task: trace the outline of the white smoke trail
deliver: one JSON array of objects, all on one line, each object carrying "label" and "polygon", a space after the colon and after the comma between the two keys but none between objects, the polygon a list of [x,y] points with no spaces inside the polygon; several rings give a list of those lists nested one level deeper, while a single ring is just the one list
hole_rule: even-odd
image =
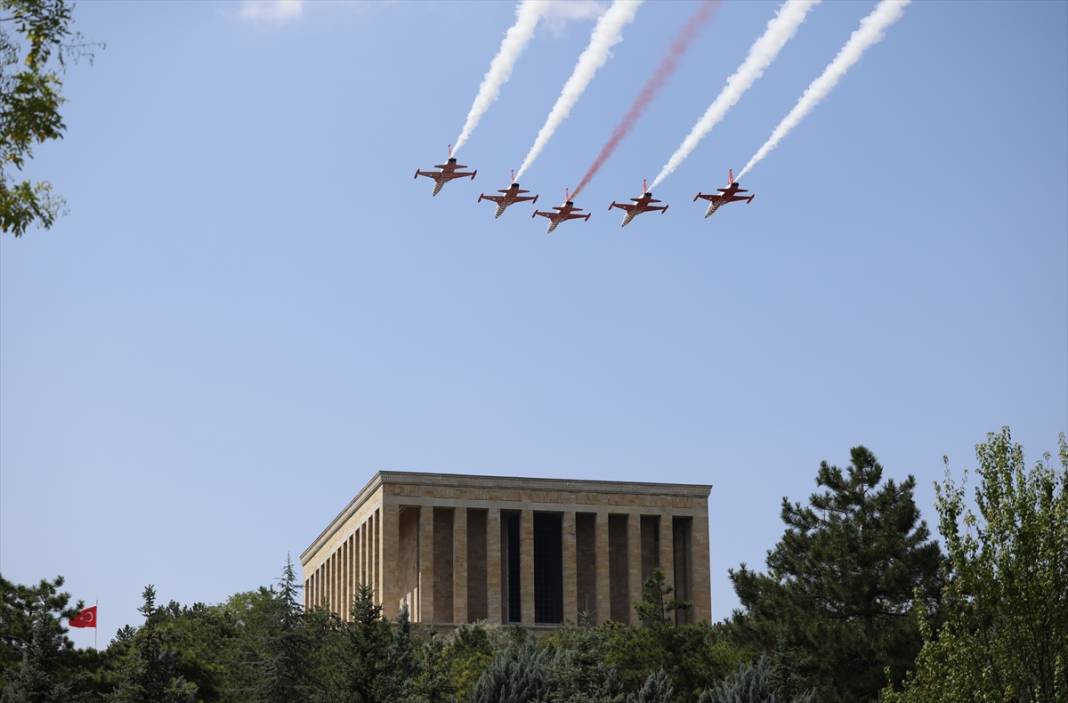
[{"label": "white smoke trail", "polygon": [[508,30],[480,85],[479,90],[467,116],[460,134],[457,138],[453,147],[453,154],[467,141],[483,116],[499,95],[501,88],[509,80],[514,66],[533,34],[539,21],[549,8],[549,3],[544,0],[524,0],[516,7],[516,21]]},{"label": "white smoke trail", "polygon": [[536,137],[535,141],[516,175],[517,181],[538,156],[557,128],[567,116],[597,72],[607,62],[612,47],[622,39],[622,31],[625,25],[632,21],[642,0],[615,0],[610,8],[601,16],[592,33],[589,43],[579,58],[574,70],[562,89],[561,93]]},{"label": "white smoke trail", "polygon": [[860,25],[853,33],[821,75],[811,83],[793,108],[779,124],[766,142],[749,161],[739,175],[739,179],[746,174],[781,142],[784,137],[829,93],[852,66],[857,63],[867,49],[882,39],[887,28],[901,17],[910,0],[880,0],[875,9],[861,21]]},{"label": "white smoke trail", "polygon": [[726,84],[671,157],[653,182],[653,189],[679,166],[693,151],[704,137],[720,122],[745,93],[763,74],[784,46],[794,35],[812,8],[819,4],[820,0],[787,0],[780,7],[775,17],[770,20],[764,33],[750,48],[745,60],[727,80]]}]

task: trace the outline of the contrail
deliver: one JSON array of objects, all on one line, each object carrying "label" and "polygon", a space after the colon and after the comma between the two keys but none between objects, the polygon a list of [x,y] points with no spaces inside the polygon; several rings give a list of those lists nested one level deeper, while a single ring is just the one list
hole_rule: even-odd
[{"label": "contrail", "polygon": [[538,156],[557,128],[567,116],[597,72],[608,60],[611,48],[621,40],[623,27],[633,20],[642,0],[614,0],[613,4],[598,21],[591,35],[590,41],[577,63],[522,164],[516,176],[518,180]]},{"label": "contrail", "polygon": [[719,123],[744,94],[763,74],[784,46],[794,35],[810,11],[821,0],[787,0],[780,7],[775,17],[770,20],[764,33],[750,48],[745,60],[728,79],[726,84],[671,157],[653,182],[653,189],[676,169],[692,152],[703,138]]},{"label": "contrail", "polygon": [[886,29],[901,17],[910,0],[881,0],[876,7],[860,24],[821,75],[811,83],[793,108],[775,129],[767,141],[748,162],[739,175],[739,180],[781,142],[784,137],[829,93],[846,73],[862,56],[865,51],[883,38]]},{"label": "contrail", "polygon": [[497,98],[503,85],[509,80],[515,64],[531,38],[539,21],[548,8],[546,0],[524,0],[516,7],[516,21],[507,31],[480,85],[479,90],[466,118],[464,125],[452,149],[453,154],[466,142],[487,110]]},{"label": "contrail", "polygon": [[703,0],[698,9],[682,28],[659,65],[655,73],[649,78],[625,115],[614,131],[571,196],[576,197],[599,170],[637,121],[676,68],[677,64],[699,32],[700,28],[711,16],[714,9],[718,6],[719,0]]}]

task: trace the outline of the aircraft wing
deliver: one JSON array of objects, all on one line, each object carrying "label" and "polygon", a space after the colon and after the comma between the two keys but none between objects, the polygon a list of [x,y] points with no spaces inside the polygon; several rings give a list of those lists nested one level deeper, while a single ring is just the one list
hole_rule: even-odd
[{"label": "aircraft wing", "polygon": [[535,200],[537,196],[519,196],[514,199],[515,202],[524,202],[531,201]]},{"label": "aircraft wing", "polygon": [[636,205],[623,203],[613,203],[612,207],[620,208],[628,212],[630,212],[636,208]]},{"label": "aircraft wing", "polygon": [[500,204],[504,200],[503,196],[481,195],[481,199],[491,201],[495,203]]},{"label": "aircraft wing", "polygon": [[722,199],[723,195],[711,194],[699,193],[695,196],[695,200],[699,198],[702,199],[707,200],[714,203]]}]

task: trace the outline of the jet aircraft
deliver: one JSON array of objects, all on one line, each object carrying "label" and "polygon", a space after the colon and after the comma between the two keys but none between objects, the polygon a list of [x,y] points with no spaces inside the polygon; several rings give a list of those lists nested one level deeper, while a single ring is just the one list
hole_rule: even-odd
[{"label": "jet aircraft", "polygon": [[745,196],[737,194],[749,192],[740,188],[740,184],[734,181],[733,170],[729,168],[728,175],[728,188],[717,188],[718,193],[703,194],[699,192],[694,198],[694,203],[700,198],[710,202],[705,214],[705,219],[714,214],[718,208],[727,203],[739,201],[744,201],[751,203],[756,194]]},{"label": "jet aircraft", "polygon": [[535,205],[539,196],[524,196],[520,194],[529,193],[529,190],[520,189],[518,182],[512,182],[510,187],[506,189],[500,189],[496,192],[504,194],[499,196],[480,194],[478,201],[488,200],[497,204],[497,208],[495,218],[499,218],[505,211],[510,206],[516,203],[529,201]]},{"label": "jet aircraft", "polygon": [[440,172],[417,170],[414,177],[424,176],[433,179],[435,183],[434,189],[432,195],[436,196],[441,190],[446,183],[454,179],[464,177],[469,177],[473,180],[477,173],[477,169],[472,172],[464,172],[460,169],[468,168],[466,165],[458,164],[456,158],[451,156],[451,145],[449,145],[449,157],[446,163],[435,165],[434,168],[440,169]]},{"label": "jet aircraft", "polygon": [[532,215],[532,219],[537,216],[542,216],[547,218],[550,223],[546,233],[552,233],[560,223],[574,219],[583,219],[588,221],[592,213],[582,214],[578,214],[584,209],[575,207],[573,202],[570,198],[569,194],[565,190],[565,203],[561,206],[554,206],[551,208],[557,212],[547,211],[537,211],[536,209]]},{"label": "jet aircraft", "polygon": [[668,210],[668,205],[659,206],[651,205],[662,201],[652,198],[652,193],[647,190],[647,184],[645,179],[643,179],[643,193],[641,197],[631,198],[634,204],[612,202],[609,207],[609,211],[613,208],[618,208],[624,210],[626,214],[622,222],[621,226],[625,226],[630,223],[635,216],[647,212],[658,211],[662,214]]}]

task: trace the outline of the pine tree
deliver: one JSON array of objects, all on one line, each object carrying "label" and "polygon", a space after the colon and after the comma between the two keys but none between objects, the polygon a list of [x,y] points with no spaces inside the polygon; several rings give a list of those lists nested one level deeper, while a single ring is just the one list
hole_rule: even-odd
[{"label": "pine tree", "polygon": [[902,484],[882,480],[883,469],[869,450],[858,446],[851,451],[852,464],[846,471],[822,462],[816,482],[823,490],[810,496],[808,507],[783,499],[782,516],[788,530],[767,557],[767,574],[750,571],[744,564],[729,573],[745,611],[734,618],[735,631],[742,643],[775,654],[787,693],[814,689],[819,700],[831,703],[875,700],[888,677],[899,682],[920,648],[920,634],[912,612],[914,596],[930,610],[936,609],[940,592],[940,551],[921,519],[913,497],[915,479],[910,475]]},{"label": "pine tree", "polygon": [[653,570],[648,579],[644,582],[640,600],[633,606],[643,627],[652,627],[661,626],[674,622],[674,611],[691,608],[691,603],[677,600],[671,596],[673,589],[667,585],[663,571],[658,567]]},{"label": "pine tree", "polygon": [[166,613],[156,607],[156,591],[150,584],[143,591],[143,602],[139,610],[145,618],[145,624],[134,633],[115,669],[115,688],[106,699],[112,703],[192,703],[196,700],[197,686],[183,677],[178,669],[178,656],[176,652],[164,646],[163,639],[156,625]]},{"label": "pine tree", "polygon": [[274,591],[273,606],[274,621],[270,625],[265,644],[265,660],[260,683],[259,700],[269,703],[298,703],[307,699],[308,676],[307,641],[303,627],[303,611],[299,597],[300,588],[291,558],[288,554],[278,584],[278,590]]}]

